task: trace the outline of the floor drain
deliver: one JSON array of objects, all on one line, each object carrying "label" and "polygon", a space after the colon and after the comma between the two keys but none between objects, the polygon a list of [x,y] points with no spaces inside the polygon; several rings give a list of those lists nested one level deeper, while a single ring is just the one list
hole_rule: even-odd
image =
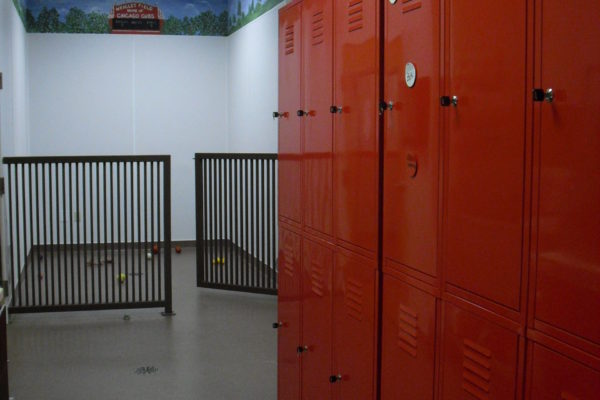
[{"label": "floor drain", "polygon": [[136,369],[135,373],[138,375],[150,375],[155,374],[158,372],[158,368],[153,366],[143,366],[145,367],[140,367]]}]

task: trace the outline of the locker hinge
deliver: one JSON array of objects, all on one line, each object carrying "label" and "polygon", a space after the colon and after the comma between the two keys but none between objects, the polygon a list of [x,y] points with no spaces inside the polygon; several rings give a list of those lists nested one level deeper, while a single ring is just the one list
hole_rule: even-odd
[{"label": "locker hinge", "polygon": [[0,73],[0,90],[4,89],[3,88],[3,75],[1,71]]},{"label": "locker hinge", "polygon": [[0,177],[0,195],[4,195],[5,193],[5,181],[4,177]]}]

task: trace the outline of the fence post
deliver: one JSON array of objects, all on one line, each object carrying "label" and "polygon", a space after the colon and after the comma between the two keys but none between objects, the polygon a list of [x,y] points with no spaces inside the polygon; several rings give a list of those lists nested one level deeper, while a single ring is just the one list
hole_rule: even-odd
[{"label": "fence post", "polygon": [[204,187],[205,183],[203,179],[204,175],[202,170],[203,166],[203,160],[197,153],[195,156],[195,177],[196,213],[196,246],[197,286],[199,287],[205,279],[204,274],[204,219],[203,221],[204,213]]},{"label": "fence post", "polygon": [[171,157],[168,155],[164,162],[164,245],[165,267],[165,311],[161,314],[164,316],[174,316],[175,314],[172,308],[172,271],[171,248]]}]

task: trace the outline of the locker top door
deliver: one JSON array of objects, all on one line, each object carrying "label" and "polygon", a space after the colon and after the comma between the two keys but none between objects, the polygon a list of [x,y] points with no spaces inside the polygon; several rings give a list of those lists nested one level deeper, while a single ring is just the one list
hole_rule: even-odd
[{"label": "locker top door", "polygon": [[345,1],[335,1],[334,98],[335,106],[341,108],[341,112],[334,115],[334,224],[336,237],[343,241],[368,252],[370,256],[374,256],[377,249],[378,229],[379,170],[378,147],[379,55],[378,1],[349,0]]},{"label": "locker top door", "polygon": [[537,103],[536,107],[541,114],[540,145],[538,233],[535,318],[594,343],[600,355],[600,319],[598,315],[600,308],[600,115],[596,97],[600,89],[600,2],[583,0],[566,3],[555,0],[546,0],[542,3],[541,48],[541,86],[544,90],[552,88],[555,96],[552,102]]},{"label": "locker top door", "polygon": [[304,0],[303,5],[303,42],[304,84],[304,106],[309,115],[304,118],[304,147],[303,151],[304,173],[304,217],[305,227],[330,237],[333,233],[333,196],[332,185],[333,117],[330,111],[333,99],[333,0]]},{"label": "locker top door", "polygon": [[301,136],[301,118],[296,114],[301,108],[301,56],[302,52],[301,39],[301,17],[302,5],[299,3],[280,10],[279,15],[279,85],[278,89],[279,107],[279,133],[278,137],[279,161],[279,214],[297,224],[301,224],[301,153],[302,149]]},{"label": "locker top door", "polygon": [[[385,2],[386,31],[385,44],[385,79],[384,100],[393,104],[384,113],[385,118],[384,131],[384,256],[411,268],[432,276],[436,275],[438,211],[439,120],[440,42],[440,0],[424,0],[419,2]],[[411,65],[416,72],[416,79],[413,83],[406,75],[412,71]]]},{"label": "locker top door", "polygon": [[447,282],[514,310],[520,310],[520,299],[522,268],[522,244],[525,153],[525,98],[529,99],[530,91],[526,89],[526,52],[527,2],[473,1],[448,0],[449,30],[447,96],[457,96],[457,106],[447,107],[448,127],[446,142],[446,193],[444,254]]}]

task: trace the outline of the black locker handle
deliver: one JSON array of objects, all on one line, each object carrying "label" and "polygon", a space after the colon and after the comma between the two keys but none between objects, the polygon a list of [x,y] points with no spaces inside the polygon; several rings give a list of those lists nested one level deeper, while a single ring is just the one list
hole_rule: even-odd
[{"label": "black locker handle", "polygon": [[447,107],[451,105],[451,98],[448,96],[442,96],[440,99],[440,105],[443,107]]},{"label": "black locker handle", "polygon": [[283,323],[281,322],[276,322],[272,324],[273,329],[277,329],[283,326]]},{"label": "black locker handle", "polygon": [[339,375],[332,375],[329,377],[329,381],[330,383],[334,383],[338,382],[342,380],[342,378],[341,374],[337,374]]}]

